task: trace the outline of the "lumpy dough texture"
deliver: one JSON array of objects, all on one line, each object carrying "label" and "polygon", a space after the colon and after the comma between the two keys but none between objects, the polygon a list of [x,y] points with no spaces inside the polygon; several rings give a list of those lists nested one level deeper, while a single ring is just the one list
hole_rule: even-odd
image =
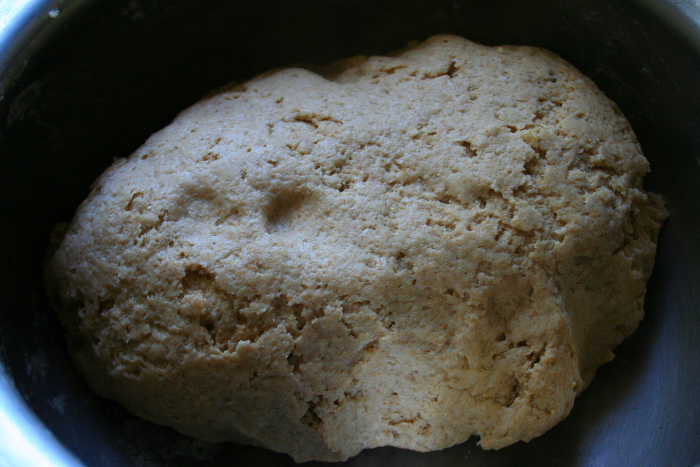
[{"label": "lumpy dough texture", "polygon": [[540,435],[567,416],[577,395],[589,384],[598,366],[614,357],[611,350],[635,329],[642,317],[645,286],[653,265],[657,233],[666,214],[660,198],[641,189],[648,164],[625,117],[589,80],[553,53],[529,47],[484,47],[454,36],[439,36],[389,57],[353,58],[315,72],[294,68],[272,72],[202,100],[185,111],[126,160],[119,160],[98,179],[74,218],[47,268],[47,288],[66,328],[70,349],[82,373],[99,394],[117,400],[135,414],[201,439],[255,444],[292,455],[295,460],[342,461],[366,448],[389,445],[421,451],[441,449],[478,435],[483,448],[495,449]]}]

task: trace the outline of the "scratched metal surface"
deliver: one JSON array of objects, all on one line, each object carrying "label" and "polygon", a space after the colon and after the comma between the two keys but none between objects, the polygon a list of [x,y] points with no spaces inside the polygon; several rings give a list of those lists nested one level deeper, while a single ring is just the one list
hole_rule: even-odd
[{"label": "scratched metal surface", "polygon": [[628,115],[653,168],[646,185],[664,196],[671,215],[661,235],[655,271],[649,285],[645,319],[637,332],[618,348],[616,360],[600,369],[596,380],[577,402],[569,418],[539,439],[494,452],[483,451],[472,441],[440,452],[418,453],[388,448],[367,451],[343,464],[349,466],[700,466],[700,216],[697,209],[700,199],[700,5],[697,1],[625,0],[438,1],[282,0],[274,1],[0,0],[0,311],[0,466],[89,466],[293,466],[289,458],[257,448],[201,443],[136,419],[116,405],[93,396],[71,366],[57,321],[45,304],[41,288],[41,264],[50,225],[69,218],[93,179],[116,157],[127,155],[175,114],[214,87],[270,68],[295,62],[324,62],[355,54],[382,53],[436,33],[455,33],[488,44],[512,43],[536,45],[555,50],[591,77]]}]

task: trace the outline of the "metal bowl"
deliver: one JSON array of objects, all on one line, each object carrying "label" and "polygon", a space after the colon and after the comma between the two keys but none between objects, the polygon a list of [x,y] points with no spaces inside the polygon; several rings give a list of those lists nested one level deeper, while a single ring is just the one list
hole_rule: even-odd
[{"label": "metal bowl", "polygon": [[115,404],[95,397],[76,373],[67,354],[59,324],[45,303],[41,282],[42,264],[52,224],[69,219],[93,180],[116,157],[128,155],[152,133],[212,88],[274,67],[299,62],[326,62],[351,55],[383,53],[437,33],[455,33],[486,44],[526,44],[550,48],[578,67],[614,99],[633,124],[652,169],[646,187],[664,196],[671,215],[661,234],[655,270],[648,289],[645,318],[638,331],[618,348],[616,360],[602,367],[590,388],[580,397],[569,417],[541,438],[493,452],[480,450],[473,440],[443,451],[424,454],[390,448],[370,449],[345,463],[350,466],[696,466],[700,464],[700,223],[697,207],[700,202],[700,5],[694,0],[540,0],[495,2],[468,0],[365,1],[361,0],[196,1],[174,0],[0,0],[0,375],[0,465],[7,466],[259,466],[294,465],[288,457],[258,448],[200,442],[138,419]]}]

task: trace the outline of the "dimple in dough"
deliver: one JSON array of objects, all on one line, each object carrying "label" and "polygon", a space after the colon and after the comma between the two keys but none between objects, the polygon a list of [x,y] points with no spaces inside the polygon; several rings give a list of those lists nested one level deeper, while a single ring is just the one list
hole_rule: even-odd
[{"label": "dimple in dough", "polygon": [[644,286],[652,269],[657,235],[666,213],[660,198],[641,189],[648,164],[625,117],[589,80],[553,53],[530,47],[485,47],[454,36],[439,36],[389,57],[353,58],[315,72],[295,67],[272,72],[201,100],[152,137],[128,159],[119,160],[100,177],[73,220],[46,270],[47,289],[65,325],[71,351],[81,372],[99,394],[118,401],[135,414],[204,440],[251,443],[289,454],[296,460],[341,461],[367,448],[389,445],[421,451],[443,449],[477,435],[483,448],[496,449],[541,435],[569,414],[576,396],[589,384],[597,367],[613,357],[611,350],[635,329],[643,314]]}]

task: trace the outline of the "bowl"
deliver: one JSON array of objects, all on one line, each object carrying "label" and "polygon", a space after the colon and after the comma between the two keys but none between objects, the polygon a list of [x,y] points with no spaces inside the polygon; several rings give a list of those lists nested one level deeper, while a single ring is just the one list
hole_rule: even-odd
[{"label": "bowl", "polygon": [[409,1],[317,0],[297,1],[183,0],[0,0],[0,322],[0,466],[294,466],[289,457],[256,447],[201,442],[138,419],[114,403],[95,397],[73,368],[57,319],[47,305],[42,288],[42,266],[53,224],[69,220],[92,182],[115,158],[127,156],[151,134],[212,89],[234,80],[243,80],[269,68],[297,63],[325,63],[348,56],[386,53],[438,33],[456,34],[489,45],[508,43],[539,46],[553,50],[587,74],[627,115],[652,166],[645,187],[664,196],[670,216],[660,235],[655,271],[648,285],[644,319],[637,332],[616,349],[616,359],[600,368],[592,385],[578,399],[570,416],[540,438],[496,451],[484,451],[472,440],[440,452],[422,453],[390,448],[367,450],[343,464],[350,466],[700,466],[700,263],[700,20],[700,4],[691,0],[607,0],[531,1],[421,0]]}]

